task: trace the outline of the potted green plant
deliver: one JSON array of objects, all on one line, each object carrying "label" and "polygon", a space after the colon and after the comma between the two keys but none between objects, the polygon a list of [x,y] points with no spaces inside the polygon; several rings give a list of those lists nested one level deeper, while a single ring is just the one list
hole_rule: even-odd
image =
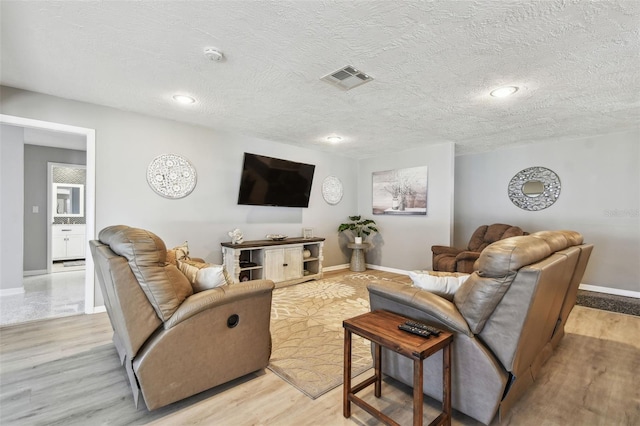
[{"label": "potted green plant", "polygon": [[354,234],[356,244],[362,244],[362,240],[363,236],[367,236],[374,232],[378,232],[375,221],[368,219],[364,219],[359,215],[355,216],[349,216],[349,221],[351,222],[340,224],[337,232],[341,232],[349,230]]}]

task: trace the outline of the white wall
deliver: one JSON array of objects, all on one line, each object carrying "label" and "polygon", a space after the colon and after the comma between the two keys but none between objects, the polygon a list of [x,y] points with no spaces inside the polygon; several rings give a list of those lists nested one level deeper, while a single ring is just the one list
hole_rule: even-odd
[{"label": "white wall", "polygon": [[[338,248],[337,226],[343,218],[357,209],[356,189],[357,171],[355,160],[265,140],[230,134],[198,126],[155,118],[119,110],[1,86],[0,105],[4,114],[96,129],[96,231],[113,224],[124,224],[148,229],[157,233],[170,248],[188,239],[192,254],[212,262],[221,262],[221,242],[231,240],[226,233],[237,226],[243,231],[246,239],[262,239],[266,233],[279,233],[299,237],[303,227],[312,227],[316,236],[325,237],[325,266],[345,264],[349,260]],[[237,206],[237,195],[244,151],[316,165],[310,205],[308,209]],[[173,200],[158,196],[146,182],[147,165],[157,156],[165,153],[179,154],[190,160],[198,173],[197,185],[192,193],[183,199]],[[345,184],[345,196],[340,204],[332,207],[323,201],[320,190],[322,181],[328,175],[338,176]]]},{"label": "white wall", "polygon": [[0,259],[0,294],[7,294],[22,292],[23,248],[22,230],[23,226],[23,183],[24,179],[23,164],[23,128],[7,125],[0,125]]},{"label": "white wall", "polygon": [[[517,225],[530,232],[549,229],[571,229],[582,233],[586,242],[596,244],[582,282],[589,285],[640,292],[640,131],[558,143],[542,143],[476,155],[460,156],[456,158],[455,245],[465,247],[471,235],[479,225],[499,222]],[[507,186],[512,177],[521,170],[533,166],[541,166],[551,169],[559,176],[562,188],[559,199],[547,209],[535,212],[525,211],[515,206],[507,197]]]},{"label": "white wall", "polygon": [[[358,213],[377,222],[380,233],[373,240],[375,247],[367,252],[366,257],[367,263],[400,270],[430,269],[432,262],[430,247],[435,244],[449,245],[451,241],[453,213],[454,165],[454,145],[450,142],[401,152],[390,155],[360,160],[358,178],[359,195],[358,200]],[[372,172],[415,167],[428,166],[427,216],[372,215]]]}]

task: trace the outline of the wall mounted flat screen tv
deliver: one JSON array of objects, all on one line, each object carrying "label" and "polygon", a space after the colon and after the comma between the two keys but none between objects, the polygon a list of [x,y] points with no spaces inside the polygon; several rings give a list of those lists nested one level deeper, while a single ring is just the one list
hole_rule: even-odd
[{"label": "wall mounted flat screen tv", "polygon": [[249,153],[245,152],[238,199],[238,204],[245,205],[292,207],[308,207],[314,173],[315,165],[306,164]]}]

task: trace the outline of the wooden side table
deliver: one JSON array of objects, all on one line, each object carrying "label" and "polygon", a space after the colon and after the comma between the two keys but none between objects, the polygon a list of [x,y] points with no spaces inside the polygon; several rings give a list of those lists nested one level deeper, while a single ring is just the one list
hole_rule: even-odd
[{"label": "wooden side table", "polygon": [[364,243],[359,244],[355,243],[348,243],[347,247],[352,249],[352,253],[350,265],[350,270],[356,272],[361,272],[366,270],[366,266],[364,250],[370,247],[370,243]]},{"label": "wooden side table", "polygon": [[[423,360],[443,348],[443,397],[442,401],[443,409],[439,416],[431,422],[430,426],[451,424],[451,359],[450,344],[453,339],[453,334],[444,331],[437,337],[432,336],[426,338],[400,330],[396,327],[410,319],[387,311],[374,311],[343,321],[343,326],[345,330],[344,345],[344,375],[343,398],[343,414],[346,419],[351,415],[351,402],[359,406],[379,420],[388,425],[397,425],[399,424],[354,394],[373,384],[375,385],[374,393],[376,397],[381,397],[381,385],[382,377],[381,366],[382,346],[414,360],[413,383],[413,426],[422,425],[423,405]],[[352,333],[363,337],[374,343],[374,375],[352,388],[351,381],[351,347]]]}]

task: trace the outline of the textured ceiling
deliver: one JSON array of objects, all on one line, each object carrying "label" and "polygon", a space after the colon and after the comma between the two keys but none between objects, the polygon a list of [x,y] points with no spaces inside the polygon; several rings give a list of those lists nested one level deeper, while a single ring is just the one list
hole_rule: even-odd
[{"label": "textured ceiling", "polygon": [[[537,1],[480,0],[472,1],[267,1],[17,2],[1,1],[1,84],[195,124],[280,142],[360,158],[449,141],[455,142],[457,154],[482,152],[510,145],[573,139],[637,128],[640,121],[640,1],[541,0]],[[374,77],[374,81],[345,92],[319,80],[323,76],[349,63]],[[521,87],[511,98],[498,99],[488,96],[489,90],[505,84]],[[186,108],[176,105],[170,97],[177,92],[193,95],[199,102]],[[224,51],[225,59],[216,63],[204,57],[203,49],[212,46]],[[332,134],[343,136],[343,143],[334,146],[324,141]]]}]

